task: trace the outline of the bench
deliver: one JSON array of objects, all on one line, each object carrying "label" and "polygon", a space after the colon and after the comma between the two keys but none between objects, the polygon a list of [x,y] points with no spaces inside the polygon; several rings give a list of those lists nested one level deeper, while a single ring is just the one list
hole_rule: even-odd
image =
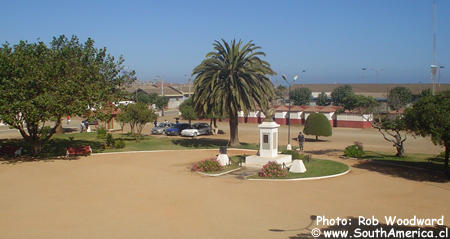
[{"label": "bench", "polygon": [[81,146],[77,147],[68,147],[66,153],[66,157],[77,156],[81,156],[90,155],[92,152],[92,150],[90,146]]},{"label": "bench", "polygon": [[11,157],[21,156],[22,152],[22,147],[16,146],[7,145],[5,146],[0,146],[0,155],[5,155]]}]

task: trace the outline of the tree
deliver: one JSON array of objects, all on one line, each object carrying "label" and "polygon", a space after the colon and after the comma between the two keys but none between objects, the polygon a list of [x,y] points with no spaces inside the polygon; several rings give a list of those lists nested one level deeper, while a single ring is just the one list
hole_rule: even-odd
[{"label": "tree", "polygon": [[410,108],[406,109],[404,118],[407,129],[412,132],[423,137],[430,136],[433,143],[445,146],[445,169],[448,174],[450,138],[450,91],[446,91],[434,96],[431,95],[422,97]]},{"label": "tree", "polygon": [[[120,114],[119,113],[118,119],[122,122],[128,123],[131,129],[131,133],[135,135],[137,141],[139,141],[142,135],[142,131],[146,124],[155,120],[157,116],[149,107],[146,103],[139,102],[135,104],[128,104]],[[136,134],[134,131],[136,128]]]},{"label": "tree", "polygon": [[133,72],[124,72],[122,56],[117,60],[106,52],[106,48],[98,49],[94,47],[94,41],[90,38],[84,43],[80,43],[77,37],[73,36],[70,40],[63,35],[57,38],[55,36],[49,46],[41,41],[30,43],[22,41],[12,47],[7,43],[0,46],[0,119],[18,130],[24,139],[31,147],[32,153],[36,155],[40,153],[42,145],[50,139],[62,122],[62,118],[68,115],[85,117],[94,115],[90,109],[96,108],[96,117],[101,117],[104,111],[100,110],[103,106],[116,101],[121,95],[125,86],[135,80]]},{"label": "tree", "polygon": [[307,135],[314,135],[316,136],[316,140],[318,140],[318,136],[325,136],[327,137],[332,135],[332,129],[331,125],[326,116],[320,113],[311,113],[306,120],[305,125],[303,132]]},{"label": "tree", "polygon": [[274,95],[274,87],[267,75],[272,75],[276,73],[270,68],[269,63],[261,59],[260,56],[265,56],[265,52],[257,51],[261,48],[251,42],[245,44],[241,41],[232,40],[230,44],[224,40],[214,42],[214,51],[208,53],[203,61],[192,71],[195,76],[194,85],[194,97],[193,99],[195,111],[207,114],[214,111],[229,117],[230,135],[229,146],[239,146],[238,129],[238,112],[241,110],[246,113],[251,110],[256,110],[258,105],[262,109],[268,109]]},{"label": "tree", "polygon": [[328,98],[327,94],[325,92],[321,92],[318,96],[317,101],[317,105],[322,106],[326,106],[330,104]]},{"label": "tree", "polygon": [[283,99],[283,95],[284,97],[286,90],[287,92],[287,88],[286,87],[282,85],[278,85],[275,89],[274,94],[275,92],[276,99]]},{"label": "tree", "polygon": [[343,105],[344,99],[349,96],[353,95],[353,91],[351,86],[349,85],[342,85],[344,86],[340,86],[334,89],[331,94],[332,101],[334,105]]},{"label": "tree", "polygon": [[308,88],[296,88],[290,92],[290,99],[293,100],[295,105],[308,105],[309,103],[312,99],[312,93],[310,89]]},{"label": "tree", "polygon": [[[351,110],[358,112],[371,124],[373,128],[377,129],[380,134],[382,135],[385,140],[393,144],[397,152],[396,155],[398,157],[403,157],[405,152],[404,147],[404,143],[407,138],[406,133],[404,133],[405,125],[402,119],[399,115],[391,114],[382,114],[379,110],[379,104],[376,99],[370,96],[356,95],[352,94],[344,99],[343,106],[344,104],[344,109]],[[369,113],[373,117],[367,116]]]},{"label": "tree", "polygon": [[395,148],[397,152],[395,156],[400,157],[404,157],[405,150],[404,149],[404,143],[407,139],[406,131],[403,135],[403,133],[406,129],[404,119],[399,115],[385,114],[387,115],[377,114],[374,119],[371,123],[374,128],[378,130],[385,140],[392,143]]},{"label": "tree", "polygon": [[164,116],[164,109],[167,105],[168,107],[169,98],[164,96],[158,96],[157,95],[156,100],[154,103],[159,110],[161,110],[161,115]]},{"label": "tree", "polygon": [[195,112],[193,103],[191,98],[188,98],[180,104],[179,109],[181,113],[181,115],[184,119],[189,121],[189,125],[191,125],[191,121],[194,120],[196,120],[198,117],[196,112]]},{"label": "tree", "polygon": [[403,108],[409,103],[412,101],[412,94],[410,90],[408,88],[404,87],[396,87],[392,89],[391,89],[388,96],[387,102],[390,108],[397,111]]}]

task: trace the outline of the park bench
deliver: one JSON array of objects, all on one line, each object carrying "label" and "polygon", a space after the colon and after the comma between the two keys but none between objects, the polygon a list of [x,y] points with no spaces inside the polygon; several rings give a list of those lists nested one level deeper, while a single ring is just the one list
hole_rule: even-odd
[{"label": "park bench", "polygon": [[14,157],[19,156],[22,154],[22,147],[16,146],[7,145],[5,146],[0,146],[0,155],[5,155],[10,157]]},{"label": "park bench", "polygon": [[92,152],[92,150],[90,146],[80,146],[78,147],[68,147],[66,153],[66,157],[79,156],[90,155]]}]

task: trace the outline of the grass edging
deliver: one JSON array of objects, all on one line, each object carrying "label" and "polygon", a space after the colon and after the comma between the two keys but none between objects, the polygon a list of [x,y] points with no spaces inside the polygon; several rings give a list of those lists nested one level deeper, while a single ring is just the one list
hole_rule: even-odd
[{"label": "grass edging", "polygon": [[348,170],[342,173],[335,174],[331,175],[315,177],[300,178],[282,179],[274,179],[266,178],[268,179],[262,178],[248,178],[255,175],[249,175],[244,177],[244,179],[254,181],[301,181],[312,180],[316,180],[330,178],[341,176],[342,176],[350,172],[351,170],[350,166],[347,167],[349,167]]},{"label": "grass edging", "polygon": [[[93,153],[90,155],[100,155],[117,154],[136,153],[142,153],[161,152],[166,152],[185,151],[212,151],[210,150],[218,151],[218,149],[210,149],[204,148],[206,149],[177,149],[159,150],[145,150],[139,151],[141,150],[129,151],[125,151],[109,152]],[[231,150],[250,151],[256,151],[258,150],[248,149],[233,148],[229,148],[226,150]]]},{"label": "grass edging", "polygon": [[239,168],[232,169],[225,172],[219,173],[217,174],[207,173],[196,171],[198,173],[205,176],[215,177],[220,176],[236,171],[241,169],[243,167],[237,167]]}]

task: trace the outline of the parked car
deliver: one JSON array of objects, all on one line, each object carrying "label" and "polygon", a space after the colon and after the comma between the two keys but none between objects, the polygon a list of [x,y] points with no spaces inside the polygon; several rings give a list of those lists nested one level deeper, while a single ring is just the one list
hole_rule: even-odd
[{"label": "parked car", "polygon": [[165,134],[168,135],[180,135],[181,131],[185,129],[190,128],[190,125],[186,123],[178,123],[174,125],[174,126],[167,129],[166,128]]},{"label": "parked car", "polygon": [[163,123],[159,123],[155,128],[154,126],[151,130],[151,134],[164,134],[166,130],[167,129],[172,127],[175,125],[172,123],[167,123],[161,122]]},{"label": "parked car", "polygon": [[194,123],[191,128],[182,130],[181,133],[182,136],[187,136],[194,137],[200,135],[206,135],[211,134],[211,127],[206,123]]},{"label": "parked car", "polygon": [[87,119],[85,120],[83,120],[82,123],[85,124],[85,122],[88,122],[89,125],[98,125],[98,120],[96,119],[90,121]]}]

